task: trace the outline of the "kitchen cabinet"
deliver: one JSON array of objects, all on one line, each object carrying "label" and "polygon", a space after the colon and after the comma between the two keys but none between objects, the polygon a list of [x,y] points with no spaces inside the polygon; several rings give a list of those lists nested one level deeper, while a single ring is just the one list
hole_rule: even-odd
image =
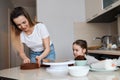
[{"label": "kitchen cabinet", "polygon": [[100,0],[85,0],[86,14],[86,20],[89,21],[96,17],[98,14],[99,16],[99,14],[102,9],[102,1]]},{"label": "kitchen cabinet", "polygon": [[99,60],[110,59],[118,59],[120,55],[120,50],[88,50],[88,54],[92,56],[93,56]]},{"label": "kitchen cabinet", "polygon": [[103,2],[103,6],[104,10],[106,8],[112,7],[110,5],[120,0],[102,0]]},{"label": "kitchen cabinet", "polygon": [[106,54],[94,53],[89,53],[88,55],[92,56],[97,59],[99,60],[112,59],[118,59],[119,57],[120,56],[116,55],[111,54],[113,55]]},{"label": "kitchen cabinet", "polygon": [[[102,1],[103,0],[96,0],[98,1],[92,0],[86,0],[86,21],[89,23],[99,23],[104,22],[104,23],[108,22],[112,22],[116,20],[117,20],[117,15],[120,14],[120,0],[118,0],[112,4],[107,7],[103,9],[102,4],[103,6]],[[90,2],[91,1],[93,2]]]}]

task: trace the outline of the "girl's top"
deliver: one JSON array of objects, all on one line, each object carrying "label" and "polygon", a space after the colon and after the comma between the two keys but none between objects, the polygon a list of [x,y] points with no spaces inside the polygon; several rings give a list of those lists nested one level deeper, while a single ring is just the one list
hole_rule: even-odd
[{"label": "girl's top", "polygon": [[90,65],[90,64],[98,62],[99,60],[94,57],[89,55],[85,55],[85,57],[87,60],[87,64]]},{"label": "girl's top", "polygon": [[[45,25],[41,23],[39,23],[34,26],[34,30],[33,30],[32,34],[28,35],[24,32],[23,31],[21,32],[20,37],[22,43],[26,44],[27,48],[28,46],[32,51],[39,52],[44,50],[43,43],[42,39],[46,39],[45,38],[49,37],[49,34],[47,29]],[[50,42],[50,46],[52,44],[51,40]]]}]

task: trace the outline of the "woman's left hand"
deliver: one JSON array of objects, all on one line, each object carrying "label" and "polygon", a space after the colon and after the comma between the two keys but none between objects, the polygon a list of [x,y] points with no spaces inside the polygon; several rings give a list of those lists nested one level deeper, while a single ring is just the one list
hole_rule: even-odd
[{"label": "woman's left hand", "polygon": [[40,68],[41,63],[41,59],[40,56],[36,56],[36,61],[38,64]]}]

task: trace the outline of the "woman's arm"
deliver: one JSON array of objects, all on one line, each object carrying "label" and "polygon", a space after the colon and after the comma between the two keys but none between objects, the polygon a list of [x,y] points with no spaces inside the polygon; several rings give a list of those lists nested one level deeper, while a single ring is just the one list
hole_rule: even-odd
[{"label": "woman's arm", "polygon": [[30,63],[30,60],[26,55],[24,51],[24,46],[21,42],[20,45],[18,49],[20,49],[18,51],[20,56],[23,60],[23,63]]},{"label": "woman's arm", "polygon": [[36,56],[37,62],[40,66],[40,61],[49,54],[50,50],[50,37],[48,37],[44,39],[43,40],[44,51],[40,56]]}]

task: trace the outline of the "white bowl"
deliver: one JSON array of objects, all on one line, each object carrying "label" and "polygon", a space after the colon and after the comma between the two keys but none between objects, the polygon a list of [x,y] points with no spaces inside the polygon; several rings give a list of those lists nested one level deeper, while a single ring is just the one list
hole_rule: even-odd
[{"label": "white bowl", "polygon": [[69,73],[70,75],[75,77],[86,76],[88,73],[90,69],[89,66],[71,66],[67,69],[69,69]]},{"label": "white bowl", "polygon": [[50,68],[52,69],[56,69],[54,70],[59,69],[59,70],[62,69],[68,68],[68,65],[51,65]]},{"label": "white bowl", "polygon": [[68,68],[64,68],[60,69],[61,68],[57,69],[51,68],[47,68],[46,71],[52,75],[55,76],[66,76],[68,73]]},{"label": "white bowl", "polygon": [[50,65],[50,67],[46,69],[47,72],[53,75],[62,76],[69,74],[68,73],[68,65],[70,64],[74,64],[76,62],[73,60],[68,60],[70,61],[60,62],[43,62],[44,65]]},{"label": "white bowl", "polygon": [[83,66],[87,65],[87,60],[75,60],[75,65],[78,66]]}]

